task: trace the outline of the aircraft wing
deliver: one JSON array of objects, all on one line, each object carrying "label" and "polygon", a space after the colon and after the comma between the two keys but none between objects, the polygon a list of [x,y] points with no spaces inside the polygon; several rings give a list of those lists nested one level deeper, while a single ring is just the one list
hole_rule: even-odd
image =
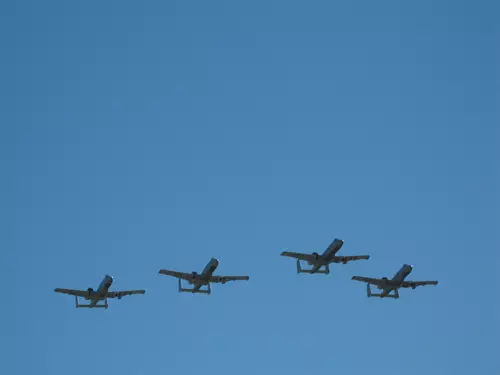
[{"label": "aircraft wing", "polygon": [[236,281],[245,280],[249,280],[249,276],[212,276],[209,281],[213,283],[222,283],[224,284],[229,281]]},{"label": "aircraft wing", "polygon": [[285,251],[281,253],[281,256],[284,256],[294,258],[305,261],[315,261],[316,259],[316,257],[314,255],[310,254],[299,253],[293,252]]},{"label": "aircraft wing", "polygon": [[145,290],[132,290],[130,291],[120,291],[108,292],[106,296],[108,297],[106,298],[120,298],[124,296],[139,294],[145,294]]},{"label": "aircraft wing", "polygon": [[86,290],[79,290],[67,289],[57,288],[56,287],[55,292],[60,293],[76,296],[81,297],[87,297],[88,295],[88,291]]},{"label": "aircraft wing", "polygon": [[158,272],[161,274],[175,277],[180,279],[184,279],[187,280],[192,278],[192,274],[190,273],[186,273],[169,270],[163,269],[162,269]]},{"label": "aircraft wing", "polygon": [[404,281],[401,286],[405,288],[414,288],[420,286],[433,285],[437,285],[438,283],[438,281]]},{"label": "aircraft wing", "polygon": [[353,276],[352,279],[353,280],[364,282],[374,285],[378,285],[380,284],[382,280],[380,279],[364,277],[357,276]]},{"label": "aircraft wing", "polygon": [[335,263],[347,263],[351,261],[362,260],[367,260],[371,257],[368,255],[358,255],[356,256],[337,256],[333,257],[332,262]]}]

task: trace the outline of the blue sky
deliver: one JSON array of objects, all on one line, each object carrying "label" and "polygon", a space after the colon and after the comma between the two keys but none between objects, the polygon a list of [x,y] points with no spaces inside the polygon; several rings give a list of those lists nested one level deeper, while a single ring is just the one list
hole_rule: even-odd
[{"label": "blue sky", "polygon": [[[346,2],[314,1],[123,1],[6,2],[0,6],[1,77],[0,145],[2,232],[0,238],[3,293],[0,344],[3,372],[15,374],[119,374],[198,373],[223,375],[331,373],[342,374],[493,374],[498,368],[498,201],[498,107],[499,99],[497,1]],[[346,240],[340,255],[371,254],[372,259],[334,268],[329,276],[296,275],[294,261],[278,256],[282,250],[322,252],[335,237]],[[178,294],[176,280],[158,275],[160,267],[199,272],[213,255],[220,259],[219,274],[250,274],[250,282],[215,285],[211,296]],[[402,291],[399,301],[367,299],[365,285],[350,280],[352,275],[392,276],[404,262],[415,265],[410,279],[439,279],[440,286]],[[146,288],[147,294],[111,301],[109,310],[75,310],[73,298],[52,292],[54,288],[95,288],[107,272],[115,277],[114,289]]]}]

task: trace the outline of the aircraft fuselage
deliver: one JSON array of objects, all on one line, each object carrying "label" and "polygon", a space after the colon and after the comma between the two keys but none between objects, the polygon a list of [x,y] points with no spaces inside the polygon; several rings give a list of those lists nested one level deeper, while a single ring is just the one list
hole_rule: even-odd
[{"label": "aircraft fuselage", "polygon": [[385,283],[381,284],[376,287],[382,291],[383,289],[382,296],[387,296],[392,290],[399,289],[401,285],[406,278],[412,271],[413,267],[405,263],[397,273],[396,273],[392,279],[385,279]]},{"label": "aircraft fuselage", "polygon": [[92,290],[92,288],[89,288],[89,295],[84,299],[88,300],[91,300],[91,305],[93,306],[97,304],[100,300],[104,300],[113,282],[113,278],[109,275],[105,275],[104,279],[101,282],[97,290]]},{"label": "aircraft fuselage", "polygon": [[334,258],[336,253],[340,250],[344,243],[344,241],[339,239],[335,239],[332,245],[327,248],[322,254],[318,254],[315,261],[308,263],[313,266],[310,273],[316,273],[321,267],[326,266],[331,263]]},{"label": "aircraft fuselage", "polygon": [[203,270],[201,274],[193,272],[191,280],[188,280],[190,284],[194,284],[194,290],[198,290],[202,285],[208,285],[213,274],[219,265],[219,260],[215,258],[211,258]]}]

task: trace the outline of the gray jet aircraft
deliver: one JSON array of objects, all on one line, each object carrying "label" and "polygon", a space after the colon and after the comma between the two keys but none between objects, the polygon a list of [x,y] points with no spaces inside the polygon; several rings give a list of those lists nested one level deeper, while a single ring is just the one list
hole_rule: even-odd
[{"label": "gray jet aircraft", "polygon": [[[356,276],[352,276],[352,280],[367,282],[367,293],[368,297],[392,298],[397,299],[399,298],[399,288],[410,288],[414,289],[419,286],[432,285],[437,285],[439,281],[404,281],[407,276],[412,272],[413,266],[406,264],[399,270],[391,280],[386,277],[380,278],[380,279]],[[372,293],[370,285],[374,285],[378,289],[383,291],[379,294]],[[392,290],[395,293],[391,294]]]},{"label": "gray jet aircraft", "polygon": [[[325,251],[321,255],[314,251],[312,254],[308,254],[285,251],[280,255],[297,259],[297,273],[322,274],[330,274],[330,269],[329,265],[332,263],[341,263],[346,264],[351,261],[360,260],[367,260],[371,257],[368,255],[344,256],[336,256],[337,253],[343,245],[345,241],[338,239],[334,239],[334,240]],[[308,265],[313,267],[310,269],[303,269],[301,266],[301,261],[306,261]]]},{"label": "gray jet aircraft", "polygon": [[[56,288],[54,292],[71,295],[75,296],[76,308],[108,308],[108,298],[116,298],[120,299],[124,296],[138,294],[144,294],[145,290],[118,291],[110,292],[109,289],[113,282],[113,277],[106,275],[96,291],[92,287],[85,290],[77,290]],[[88,301],[90,301],[90,303],[86,305],[79,304],[79,297],[83,298]],[[104,300],[104,304],[100,305],[97,302]]]},{"label": "gray jet aircraft", "polygon": [[[186,292],[210,294],[211,290],[210,283],[220,283],[224,284],[230,281],[245,280],[249,280],[249,276],[214,276],[213,273],[217,268],[219,264],[219,260],[212,257],[200,275],[196,272],[186,273],[163,269],[158,272],[161,274],[171,276],[178,278],[179,292]],[[193,285],[193,289],[183,288],[181,281],[182,279],[186,280],[189,284]],[[207,289],[202,289],[200,288],[206,284]]]}]

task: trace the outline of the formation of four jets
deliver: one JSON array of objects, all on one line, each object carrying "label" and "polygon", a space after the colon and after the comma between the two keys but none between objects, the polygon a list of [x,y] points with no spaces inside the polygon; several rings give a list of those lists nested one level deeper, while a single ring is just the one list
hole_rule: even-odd
[{"label": "formation of four jets", "polygon": [[[346,264],[351,261],[362,260],[368,260],[370,255],[340,256],[336,255],[345,242],[336,238],[322,254],[316,253],[309,254],[284,251],[280,255],[297,259],[297,273],[320,274],[330,274],[330,263],[341,263]],[[220,283],[224,284],[230,281],[249,280],[249,276],[218,276],[213,274],[219,265],[219,260],[212,258],[201,273],[193,272],[187,273],[164,269],[159,270],[160,274],[171,276],[178,278],[178,284],[179,292],[185,292],[211,294],[210,283]],[[414,289],[418,286],[431,285],[437,285],[439,281],[405,281],[406,277],[412,272],[413,267],[405,263],[392,279],[386,277],[376,278],[353,276],[352,280],[367,282],[367,297],[394,298],[399,298],[399,288],[410,288]],[[76,307],[99,308],[108,308],[108,298],[116,298],[120,299],[124,296],[139,294],[144,294],[146,290],[113,291],[109,291],[113,281],[112,276],[106,275],[96,291],[90,287],[86,290],[80,290],[56,288],[55,292],[62,293],[75,296]],[[312,268],[303,270],[300,261],[305,261]],[[193,288],[183,288],[182,280],[187,281]],[[382,291],[377,294],[372,292],[371,285]],[[89,302],[83,305],[79,303],[79,297]],[[98,303],[104,300],[104,304]],[[206,285],[206,289],[201,288]]]}]

